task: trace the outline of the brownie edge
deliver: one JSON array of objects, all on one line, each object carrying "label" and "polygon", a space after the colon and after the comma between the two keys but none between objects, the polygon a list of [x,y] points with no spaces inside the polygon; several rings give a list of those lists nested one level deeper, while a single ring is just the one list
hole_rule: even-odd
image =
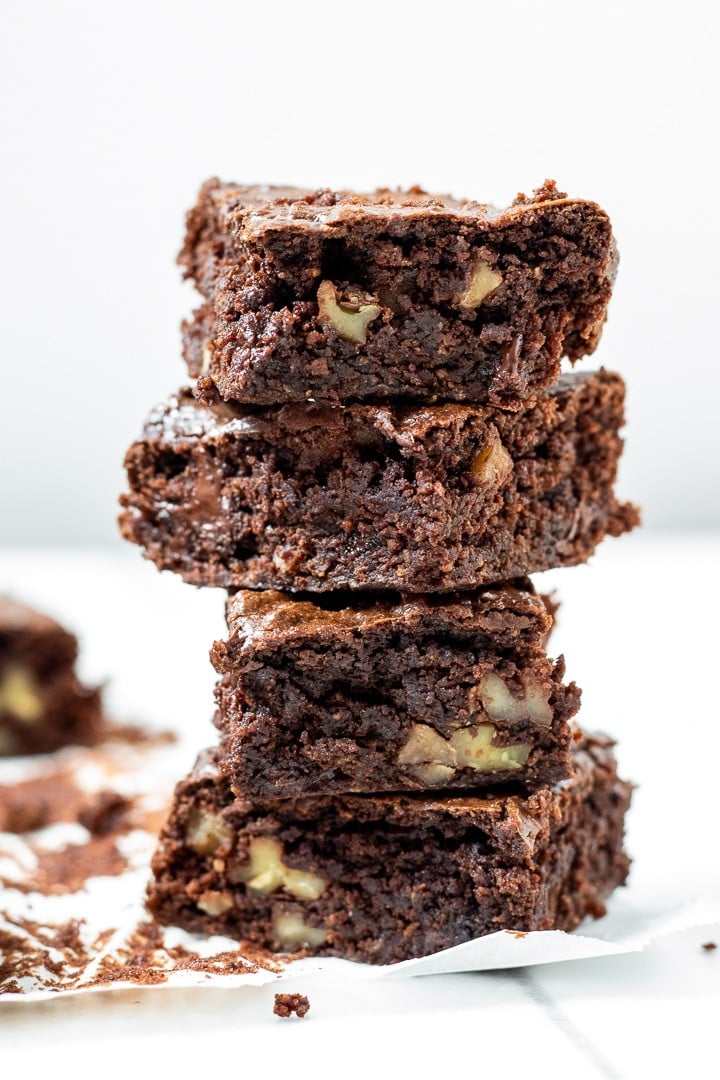
[{"label": "brownie edge", "polygon": [[214,644],[210,657],[218,673],[216,724],[222,732],[221,766],[238,796],[259,799],[335,793],[497,787],[512,781],[532,789],[567,778],[570,770],[571,720],[578,707],[580,690],[563,682],[564,663],[548,658],[544,645],[552,620],[544,602],[527,579],[468,593],[419,596],[376,594],[292,594],[240,591],[228,600],[229,638]]},{"label": "brownie edge", "polygon": [[626,880],[629,863],[622,846],[624,817],[630,800],[632,786],[618,779],[610,741],[591,735],[575,751],[572,779],[528,796],[424,795],[342,796],[250,803],[236,799],[218,770],[216,753],[202,754],[194,772],[177,786],[170,816],[159,838],[148,896],[148,908],[160,922],[207,934],[222,933],[255,945],[285,952],[303,951],[373,963],[389,963],[425,955],[498,930],[572,930],[587,916],[600,917],[611,891]]},{"label": "brownie edge", "polygon": [[153,412],[142,437],[126,454],[129,491],[122,498],[121,530],[161,569],[172,569],[193,585],[307,591],[394,589],[417,593],[450,592],[586,561],[605,535],[617,536],[633,528],[639,520],[637,508],[615,498],[614,485],[622,444],[624,383],[620,376],[602,370],[590,374],[566,376],[534,406],[514,413],[471,405],[317,407],[308,404],[260,411],[230,405],[202,406],[185,390]]},{"label": "brownie edge", "polygon": [[324,404],[402,399],[418,402],[469,401],[516,409],[531,402],[558,378],[563,354],[575,361],[594,350],[601,335],[617,264],[617,252],[607,214],[592,201],[568,198],[549,180],[529,198],[520,195],[508,209],[423,193],[421,189],[369,193],[250,187],[211,180],[203,186],[197,205],[188,215],[186,240],[179,260],[205,301],[183,327],[185,359],[202,395],[258,405],[313,401]]}]

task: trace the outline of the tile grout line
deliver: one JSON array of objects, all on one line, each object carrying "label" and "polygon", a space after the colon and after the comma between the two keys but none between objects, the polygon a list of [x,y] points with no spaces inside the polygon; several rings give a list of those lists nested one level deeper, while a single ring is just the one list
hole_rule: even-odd
[{"label": "tile grout line", "polygon": [[569,1019],[560,1007],[533,979],[529,969],[516,969],[512,974],[528,998],[544,1010],[549,1016],[555,1026],[564,1036],[600,1074],[608,1080],[624,1080],[624,1076],[615,1067],[602,1053],[593,1041]]}]

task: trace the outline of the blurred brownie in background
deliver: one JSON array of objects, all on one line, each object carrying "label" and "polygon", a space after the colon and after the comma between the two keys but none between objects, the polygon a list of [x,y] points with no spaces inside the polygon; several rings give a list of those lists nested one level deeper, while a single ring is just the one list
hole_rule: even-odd
[{"label": "blurred brownie in background", "polygon": [[103,727],[100,688],[87,688],[76,677],[74,666],[78,650],[76,637],[50,617],[7,597],[0,597],[0,755],[41,753],[53,751],[68,744],[94,743]]}]

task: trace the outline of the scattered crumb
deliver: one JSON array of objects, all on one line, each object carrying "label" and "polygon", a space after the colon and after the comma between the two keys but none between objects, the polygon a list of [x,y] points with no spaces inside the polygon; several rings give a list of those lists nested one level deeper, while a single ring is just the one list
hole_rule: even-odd
[{"label": "scattered crumb", "polygon": [[90,878],[101,876],[116,877],[128,870],[128,861],[116,845],[117,836],[92,837],[87,843],[81,844],[70,843],[57,850],[47,850],[30,846],[36,858],[35,869],[21,880],[11,882],[13,888],[24,894],[38,893],[46,897],[74,893],[80,890]]},{"label": "scattered crumb", "polygon": [[95,978],[89,982],[83,982],[83,986],[106,986],[119,981],[144,986],[165,983],[172,972],[186,970],[214,974],[252,974],[262,967],[276,971],[280,970],[269,955],[250,947],[203,957],[179,945],[171,947],[165,944],[163,929],[153,921],[140,924],[130,936],[125,944],[115,949],[112,955],[105,955],[96,968]]},{"label": "scattered crumb", "polygon": [[702,947],[703,950],[709,952],[713,951],[717,949],[717,943],[713,941],[710,941],[703,944]]},{"label": "scattered crumb", "polygon": [[288,1018],[294,1013],[300,1018],[304,1017],[310,1009],[310,1004],[308,998],[300,994],[295,993],[291,994],[275,994],[273,1013],[279,1017]]},{"label": "scattered crumb", "polygon": [[93,836],[105,836],[111,833],[119,833],[127,829],[126,816],[132,808],[132,801],[124,796],[112,791],[105,790],[98,793],[78,812],[78,820]]}]

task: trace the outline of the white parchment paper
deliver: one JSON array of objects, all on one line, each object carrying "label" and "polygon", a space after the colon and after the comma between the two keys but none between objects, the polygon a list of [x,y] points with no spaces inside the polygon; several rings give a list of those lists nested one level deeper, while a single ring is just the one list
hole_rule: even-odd
[{"label": "white parchment paper", "polygon": [[[221,937],[204,938],[169,927],[151,947],[140,948],[149,919],[143,901],[156,834],[145,828],[130,828],[113,840],[126,865],[121,873],[90,875],[78,889],[49,895],[28,889],[44,852],[64,852],[70,844],[76,849],[90,840],[90,832],[77,822],[63,822],[23,835],[0,832],[0,947],[4,942],[3,1000],[29,1001],[69,994],[116,990],[138,985],[164,987],[256,985],[293,976],[329,972],[355,978],[382,978],[518,967],[639,951],[657,936],[704,923],[720,922],[720,902],[683,900],[679,903],[638,903],[626,889],[613,896],[607,917],[587,923],[575,933],[502,931],[426,957],[388,966],[372,966],[331,959],[303,959],[286,963],[251,955],[243,965],[243,952],[234,941]],[[90,795],[109,789],[127,796],[146,814],[160,816],[177,777],[187,768],[179,746],[144,747],[112,743],[92,750],[73,749],[47,759],[18,761],[0,766],[0,785],[59,770],[70,771],[77,785]],[[70,946],[60,937],[70,923],[76,935]],[[17,974],[13,974],[13,956],[22,955]]]}]

